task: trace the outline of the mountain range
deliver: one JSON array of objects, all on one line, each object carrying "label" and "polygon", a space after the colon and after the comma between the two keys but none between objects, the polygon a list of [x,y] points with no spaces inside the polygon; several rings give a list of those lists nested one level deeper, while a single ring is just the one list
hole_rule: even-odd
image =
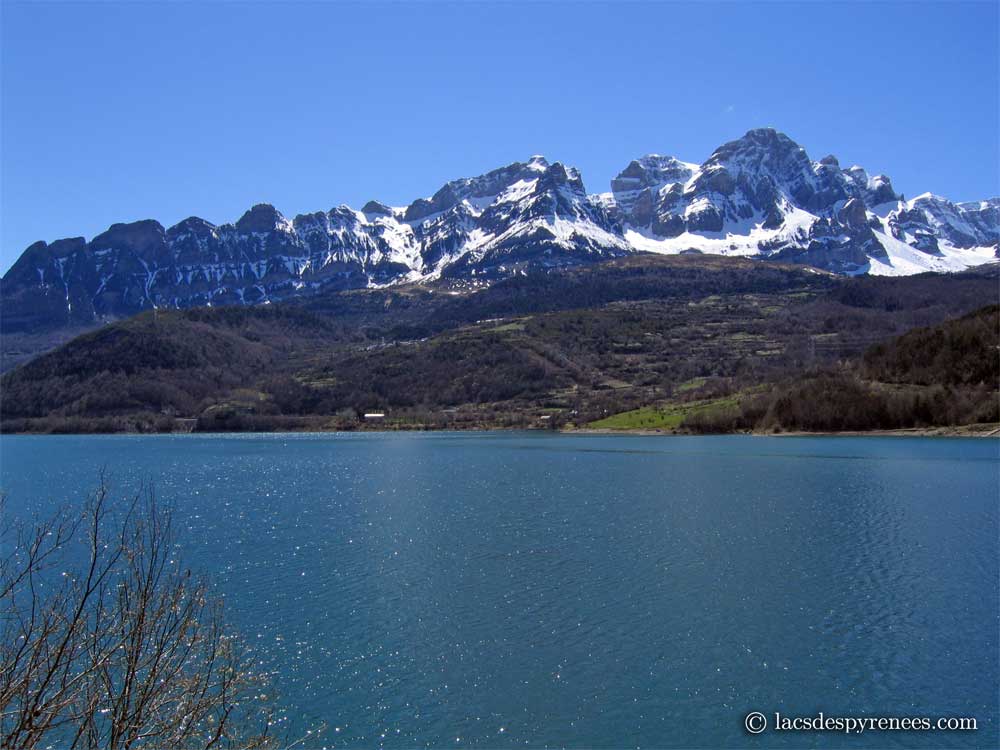
[{"label": "mountain range", "polygon": [[373,200],[356,210],[345,205],[288,219],[270,204],[255,205],[233,224],[216,225],[194,216],[166,229],[155,219],[116,224],[88,242],[82,237],[35,243],[26,249],[0,281],[3,331],[34,332],[128,316],[145,309],[270,303],[318,292],[419,283],[471,290],[522,273],[583,264],[638,253],[735,255],[803,264],[839,274],[907,275],[929,271],[958,271],[1000,258],[1000,198],[960,204],[928,193],[906,201],[883,175],[871,176],[859,165],[844,169],[832,155],[813,162],[801,146],[774,129],[756,129],[720,147],[701,165],[658,154],[633,160],[612,180],[610,193],[588,194],[578,169],[537,156],[478,176],[450,181],[431,196],[397,208]]}]

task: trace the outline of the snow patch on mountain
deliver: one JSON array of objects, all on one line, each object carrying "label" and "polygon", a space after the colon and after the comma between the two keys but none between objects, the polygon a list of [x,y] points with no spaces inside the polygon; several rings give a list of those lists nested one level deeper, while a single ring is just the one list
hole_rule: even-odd
[{"label": "snow patch on mountain", "polygon": [[512,274],[584,263],[635,252],[676,253],[692,252],[753,257],[805,264],[844,274],[897,274],[961,270],[999,258],[1000,198],[957,204],[929,192],[905,202],[885,175],[869,175],[860,165],[842,169],[833,155],[813,162],[801,147],[782,133],[763,127],[723,145],[700,164],[654,153],[634,160],[611,181],[611,192],[587,194],[579,170],[537,155],[475,177],[451,180],[430,196],[395,208],[373,200],[357,210],[345,205],[288,219],[268,203],[255,205],[234,223],[217,226],[193,216],[167,229],[153,220],[114,225],[88,243],[81,237],[30,246],[2,279],[4,321],[27,329],[130,314],[151,307],[266,303],[311,292],[444,279],[457,285],[478,286]]},{"label": "snow patch on mountain", "polygon": [[833,155],[813,163],[804,150],[785,135],[767,128],[750,131],[742,138],[719,147],[702,166],[655,154],[633,161],[612,182],[612,193],[600,196],[606,206],[623,214],[626,240],[638,250],[666,253],[694,252],[762,257],[810,264],[843,273],[911,273],[961,270],[996,259],[1000,206],[998,199],[958,205],[929,193],[905,203],[894,191],[888,176],[870,176],[860,165],[842,169]]}]

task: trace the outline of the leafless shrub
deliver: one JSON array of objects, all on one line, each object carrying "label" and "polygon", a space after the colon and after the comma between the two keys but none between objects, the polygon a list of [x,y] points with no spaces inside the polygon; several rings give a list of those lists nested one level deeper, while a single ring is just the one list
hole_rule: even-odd
[{"label": "leafless shrub", "polygon": [[171,512],[158,505],[153,491],[144,492],[125,504],[112,502],[104,477],[82,513],[62,512],[33,525],[6,520],[0,526],[0,746],[11,749],[53,745],[70,748],[211,747],[259,748],[286,745],[274,736],[275,713],[265,678],[253,671],[248,652],[224,623],[221,602],[212,597],[205,581],[193,576],[177,559]]}]

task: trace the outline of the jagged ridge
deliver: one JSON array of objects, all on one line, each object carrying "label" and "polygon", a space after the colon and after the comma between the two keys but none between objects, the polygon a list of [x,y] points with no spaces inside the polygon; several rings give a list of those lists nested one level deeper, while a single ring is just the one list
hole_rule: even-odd
[{"label": "jagged ridge", "polygon": [[758,129],[720,147],[701,165],[653,154],[631,162],[612,182],[612,192],[588,196],[578,170],[537,156],[476,177],[450,181],[433,195],[397,208],[372,200],[359,211],[346,206],[287,219],[270,204],[255,205],[234,224],[215,225],[193,216],[168,229],[151,220],[115,225],[88,243],[81,237],[31,245],[2,279],[4,329],[33,330],[127,315],[146,308],[265,303],[312,292],[437,279],[472,287],[531,268],[554,268],[642,251],[666,253],[697,252],[753,256],[808,264],[842,273],[908,274],[928,270],[958,270],[997,258],[1000,199],[958,204],[927,194],[905,202],[885,176],[870,177],[861,167],[842,169],[834,156],[813,163],[794,141],[772,129]]},{"label": "jagged ridge", "polygon": [[887,176],[870,176],[858,165],[843,170],[833,155],[813,163],[799,145],[774,129],[757,129],[717,149],[701,166],[654,154],[632,162],[613,182],[609,200],[621,208],[627,225],[626,237],[636,249],[666,253],[690,251],[757,256],[807,264],[842,273],[907,274],[929,271],[957,271],[997,257],[1000,198],[973,204],[959,204],[927,195],[908,202],[895,192]]}]

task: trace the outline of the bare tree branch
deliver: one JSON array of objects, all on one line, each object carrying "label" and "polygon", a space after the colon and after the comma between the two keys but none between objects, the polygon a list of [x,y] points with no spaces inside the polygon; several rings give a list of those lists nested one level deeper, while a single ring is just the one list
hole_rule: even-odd
[{"label": "bare tree branch", "polygon": [[221,601],[212,599],[207,582],[194,576],[176,560],[171,510],[162,508],[150,488],[123,504],[112,503],[103,472],[100,485],[79,515],[64,510],[33,526],[4,521],[0,529],[0,656],[0,746],[13,749],[32,748],[44,743],[75,748],[123,750],[147,747],[198,748],[258,748],[288,746],[271,735],[274,709],[264,675],[252,671],[253,658],[225,625]]}]

